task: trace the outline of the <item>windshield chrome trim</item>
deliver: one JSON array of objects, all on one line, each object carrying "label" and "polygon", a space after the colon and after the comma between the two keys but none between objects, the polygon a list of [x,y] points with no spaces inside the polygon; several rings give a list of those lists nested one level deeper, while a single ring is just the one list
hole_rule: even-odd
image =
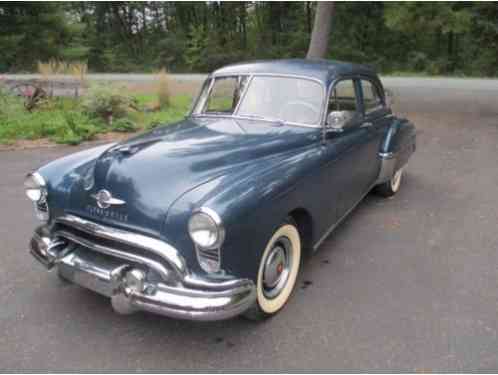
[{"label": "windshield chrome trim", "polygon": [[196,118],[225,118],[238,120],[255,121],[260,121],[272,123],[278,123],[286,125],[311,128],[319,129],[323,126],[321,125],[314,125],[294,122],[280,121],[276,121],[275,119],[261,118],[256,118],[244,116],[232,115],[228,114],[224,115],[216,114],[201,114],[199,115],[192,115],[189,117]]},{"label": "windshield chrome trim", "polygon": [[189,109],[186,114],[187,117],[191,116],[198,105],[200,100],[201,100],[201,96],[203,92],[204,87],[209,80],[209,87],[207,88],[208,92],[212,83],[212,75],[208,75],[204,80],[196,96],[193,100],[191,104]]},{"label": "windshield chrome trim", "polygon": [[[290,78],[302,79],[312,81],[318,83],[322,89],[322,97],[321,112],[319,116],[319,120],[317,124],[313,124],[284,121],[280,121],[286,125],[315,128],[322,128],[324,125],[324,115],[326,112],[327,95],[328,91],[324,82],[317,78],[309,76],[279,73],[253,73],[249,74],[241,72],[233,72],[235,73],[215,74],[211,74],[205,79],[211,79],[209,90],[207,97],[210,95],[216,78],[220,78],[244,76],[248,76],[249,81],[237,105],[232,114],[208,114],[204,113],[196,114],[194,113],[195,105],[189,115],[189,117],[198,118],[204,117],[215,118],[230,118],[246,120],[256,120],[253,118],[237,114],[241,103],[245,96],[254,77],[259,76]],[[275,119],[268,119],[262,118],[257,120],[275,123]]]},{"label": "windshield chrome trim", "polygon": [[242,93],[241,94],[238,102],[233,112],[233,115],[235,115],[238,113],[239,109],[240,106],[243,100],[244,100],[248,90],[252,82],[254,76],[253,75],[249,75],[247,79],[247,82]]}]

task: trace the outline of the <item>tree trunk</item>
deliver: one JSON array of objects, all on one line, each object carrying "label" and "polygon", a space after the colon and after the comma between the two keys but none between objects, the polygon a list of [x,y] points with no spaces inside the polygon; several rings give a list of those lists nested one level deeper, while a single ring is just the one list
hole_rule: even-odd
[{"label": "tree trunk", "polygon": [[308,52],[306,57],[309,59],[320,58],[325,58],[327,53],[334,6],[334,2],[319,2],[317,5],[316,12],[312,34]]},{"label": "tree trunk", "polygon": [[309,35],[310,33],[311,35],[311,3],[312,2],[308,1],[305,3],[306,15],[306,29]]}]

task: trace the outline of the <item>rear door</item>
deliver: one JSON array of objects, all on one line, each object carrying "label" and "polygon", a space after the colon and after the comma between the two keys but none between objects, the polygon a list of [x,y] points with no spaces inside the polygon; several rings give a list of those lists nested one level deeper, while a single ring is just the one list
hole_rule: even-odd
[{"label": "rear door", "polygon": [[391,111],[385,105],[382,93],[382,88],[377,81],[369,77],[361,77],[358,79],[361,96],[361,109],[363,117],[362,123],[364,128],[369,130],[369,143],[366,152],[366,156],[363,162],[364,169],[363,171],[370,186],[374,183],[378,176],[380,168],[380,161],[378,154],[383,137],[387,129],[391,122]]}]

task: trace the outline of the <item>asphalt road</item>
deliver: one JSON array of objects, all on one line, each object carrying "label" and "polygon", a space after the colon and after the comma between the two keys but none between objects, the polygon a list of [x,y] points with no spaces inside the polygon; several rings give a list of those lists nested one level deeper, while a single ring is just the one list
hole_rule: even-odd
[{"label": "asphalt road", "polygon": [[498,81],[386,79],[386,83],[398,96],[396,109],[414,121],[419,131],[417,152],[407,167],[401,190],[394,198],[386,200],[372,195],[367,197],[350,216],[324,243],[313,258],[306,263],[293,298],[280,314],[267,322],[256,324],[240,319],[211,323],[197,323],[173,320],[149,314],[121,316],[113,312],[107,299],[75,286],[61,284],[55,275],[49,274],[28,255],[27,244],[36,222],[22,188],[24,173],[47,161],[74,151],[69,147],[0,153],[0,235],[3,257],[0,267],[0,369],[21,370],[239,370],[388,370],[431,371],[498,370]]}]

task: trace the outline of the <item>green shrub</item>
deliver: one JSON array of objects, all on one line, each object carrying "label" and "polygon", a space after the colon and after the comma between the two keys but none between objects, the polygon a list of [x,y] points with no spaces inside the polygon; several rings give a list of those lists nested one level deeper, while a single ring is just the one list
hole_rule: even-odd
[{"label": "green shrub", "polygon": [[126,116],[131,109],[138,109],[136,100],[130,95],[126,94],[123,90],[120,91],[116,88],[93,85],[86,94],[83,103],[83,107],[89,115],[102,118],[108,124],[112,124],[113,120],[117,118],[121,118]]},{"label": "green shrub", "polygon": [[122,119],[115,120],[112,125],[112,130],[118,132],[133,132],[137,130],[137,126],[136,125],[132,120],[125,118],[120,118]]},{"label": "green shrub", "polygon": [[[39,110],[29,113],[24,107],[22,98],[11,95],[3,91],[0,96],[0,143],[4,144],[11,143],[19,139],[26,139],[33,140],[43,138],[47,138],[58,143],[69,144],[77,144],[95,138],[97,134],[107,131],[130,132],[142,129],[147,130],[163,124],[173,123],[183,118],[190,105],[191,99],[188,95],[172,96],[169,108],[155,112],[129,111],[122,117],[115,118],[111,126],[105,123],[102,117],[88,110],[87,102],[92,98],[77,99],[73,98],[52,98]],[[157,94],[153,93],[133,96],[119,93],[125,97],[138,108],[157,100]]]},{"label": "green shrub", "polygon": [[97,122],[84,113],[76,111],[69,111],[67,112],[63,112],[63,116],[65,121],[65,127],[61,128],[59,132],[54,138],[55,141],[59,143],[68,143],[72,144],[75,142],[79,143],[82,141],[92,140],[100,131],[100,129]]}]

